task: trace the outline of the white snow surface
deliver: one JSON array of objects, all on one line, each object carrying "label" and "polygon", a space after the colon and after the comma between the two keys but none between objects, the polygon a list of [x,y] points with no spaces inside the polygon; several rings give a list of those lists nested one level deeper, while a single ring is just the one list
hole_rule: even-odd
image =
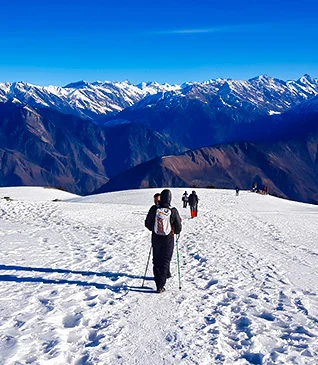
[{"label": "white snow surface", "polygon": [[[166,293],[156,294],[150,262],[143,288],[142,283],[150,247],[151,234],[144,226],[144,220],[157,190],[152,189],[118,192],[80,198],[56,190],[39,188],[0,188],[0,364],[77,364],[157,364],[318,364],[318,206],[303,204],[243,191],[236,198],[234,190],[218,190],[198,189],[199,203],[198,218],[190,219],[189,210],[181,207],[181,199],[184,189],[172,189],[173,205],[177,207],[183,219],[183,228],[179,243],[182,290],[179,290],[176,249],[171,264],[172,278],[167,280]],[[52,202],[56,198],[65,200],[58,202]]]},{"label": "white snow surface", "polygon": [[33,187],[13,187],[3,188],[5,187],[0,188],[0,198],[8,197],[14,200],[25,201],[51,201],[55,199],[63,200],[72,198],[77,197],[77,195],[70,193],[57,189],[46,187]]}]

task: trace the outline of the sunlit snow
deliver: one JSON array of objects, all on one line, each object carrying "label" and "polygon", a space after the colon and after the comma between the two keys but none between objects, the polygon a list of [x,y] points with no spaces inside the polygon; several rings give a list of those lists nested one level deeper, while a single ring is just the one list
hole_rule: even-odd
[{"label": "sunlit snow", "polygon": [[0,363],[4,365],[19,364],[157,364],[316,364],[318,356],[318,206],[308,205],[243,191],[236,198],[234,190],[214,190],[196,189],[200,199],[198,218],[190,219],[189,210],[181,207],[181,199],[184,189],[172,189],[174,205],[178,208],[183,219],[183,228],[179,242],[182,290],[178,289],[176,251],[171,264],[172,278],[167,282],[165,294],[156,294],[150,263],[143,288],[142,282],[150,247],[150,232],[144,228],[144,221],[156,189],[127,191],[84,197],[78,197],[58,190],[38,188],[0,188],[0,276],[2,284],[0,290]]}]

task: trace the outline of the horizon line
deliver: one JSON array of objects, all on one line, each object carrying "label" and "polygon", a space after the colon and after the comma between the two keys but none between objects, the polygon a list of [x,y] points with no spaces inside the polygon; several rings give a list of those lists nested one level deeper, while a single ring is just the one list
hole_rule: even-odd
[{"label": "horizon line", "polygon": [[112,83],[126,83],[137,86],[137,85],[145,83],[146,84],[150,84],[157,83],[161,85],[168,84],[172,86],[180,86],[187,83],[197,83],[202,84],[211,81],[225,80],[226,81],[247,81],[262,77],[266,77],[268,78],[275,79],[287,82],[290,81],[295,81],[299,80],[303,77],[307,77],[315,79],[318,81],[318,78],[314,77],[307,73],[302,74],[299,78],[289,79],[283,79],[276,77],[268,76],[270,75],[263,73],[265,74],[260,74],[247,79],[237,78],[231,78],[221,77],[206,79],[202,81],[185,81],[181,83],[160,82],[154,80],[148,81],[132,82],[128,79],[118,80],[105,80],[101,81],[101,80],[88,81],[84,79],[68,82],[63,86],[55,84],[49,84],[41,85],[31,82],[21,80],[17,81],[0,81],[0,84],[7,84],[24,83],[29,84],[35,86],[44,86],[42,87],[56,86],[64,88],[70,84],[83,83],[93,84]]}]

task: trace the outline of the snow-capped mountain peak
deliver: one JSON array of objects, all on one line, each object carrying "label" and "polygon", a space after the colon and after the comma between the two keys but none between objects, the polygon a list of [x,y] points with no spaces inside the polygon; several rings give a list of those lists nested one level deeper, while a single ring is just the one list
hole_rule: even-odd
[{"label": "snow-capped mountain peak", "polygon": [[[39,107],[52,108],[66,114],[71,114],[81,117],[95,120],[108,114],[117,113],[128,107],[135,105],[142,100],[148,97],[142,105],[147,105],[162,99],[169,100],[170,105],[173,98],[185,97],[198,99],[205,103],[209,103],[213,100],[220,100],[224,106],[236,108],[243,105],[251,105],[267,113],[279,113],[293,106],[318,94],[318,80],[306,74],[297,80],[284,81],[265,75],[261,75],[248,80],[237,80],[217,78],[202,82],[186,82],[181,85],[161,84],[157,82],[145,82],[135,85],[126,80],[122,81],[97,81],[92,83],[82,80],[62,86],[38,86],[24,82],[4,83],[0,84],[0,102],[12,101],[30,105],[32,107]],[[158,93],[158,98],[152,98]]]},{"label": "snow-capped mountain peak", "polygon": [[128,81],[118,82],[107,81],[90,83],[86,81],[83,80],[68,84],[63,87],[57,86],[38,86],[24,82],[4,83],[0,84],[0,102],[17,100],[24,104],[28,104],[33,107],[47,107],[52,108],[67,114],[73,114],[83,118],[95,119],[103,115],[120,111],[127,107],[132,105],[139,101],[148,95],[152,95],[158,92],[178,89],[180,86],[172,86],[168,84],[150,83],[144,84],[140,87],[132,84]]},{"label": "snow-capped mountain peak", "polygon": [[72,89],[77,88],[75,89],[83,88],[88,86],[88,88],[91,84],[88,82],[84,80],[81,80],[76,82],[70,83],[64,86],[64,88],[68,89]]}]

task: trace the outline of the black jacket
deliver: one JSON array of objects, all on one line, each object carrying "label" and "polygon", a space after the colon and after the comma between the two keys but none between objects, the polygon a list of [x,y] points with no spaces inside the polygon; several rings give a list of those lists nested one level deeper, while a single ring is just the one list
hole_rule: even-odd
[{"label": "black jacket", "polygon": [[[181,232],[182,228],[181,219],[180,217],[177,209],[173,207],[174,208],[170,208],[171,212],[170,221],[172,229],[175,234],[179,234]],[[153,205],[150,209],[148,213],[145,221],[145,225],[147,229],[153,232],[153,234],[157,236],[153,231],[154,230],[155,218],[156,214],[157,206]]]},{"label": "black jacket", "polygon": [[190,206],[194,207],[195,206],[198,204],[198,196],[195,194],[191,193],[189,196],[188,202]]}]

